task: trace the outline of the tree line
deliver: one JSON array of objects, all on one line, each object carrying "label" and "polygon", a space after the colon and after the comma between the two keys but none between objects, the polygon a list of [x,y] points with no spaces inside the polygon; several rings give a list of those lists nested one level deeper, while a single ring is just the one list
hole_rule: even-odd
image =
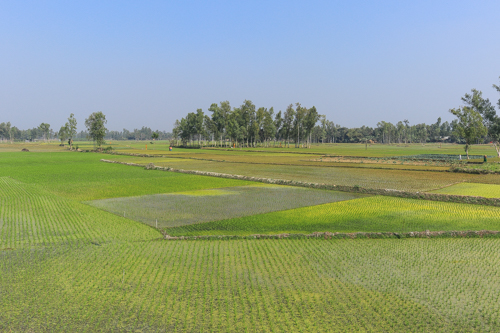
[{"label": "tree line", "polygon": [[196,141],[199,146],[203,140],[212,142],[217,145],[221,146],[230,144],[248,147],[255,147],[260,144],[267,147],[278,137],[282,137],[284,142],[289,146],[292,139],[297,148],[300,143],[308,145],[313,141],[312,131],[320,116],[314,106],[307,108],[298,103],[289,105],[285,112],[279,111],[276,115],[273,108],[268,109],[263,107],[258,108],[249,100],[245,100],[241,106],[233,109],[227,100],[219,104],[214,103],[207,109],[212,113],[211,116],[205,115],[201,108],[195,112],[188,113],[186,117],[176,121],[172,132],[174,140],[180,140],[183,146]]},{"label": "tree line", "polygon": [[[172,133],[174,145],[180,144],[184,146],[210,144],[218,146],[249,147],[276,145],[290,147],[290,141],[297,147],[310,147],[311,142],[320,143],[346,143],[375,142],[387,144],[397,143],[399,144],[435,142],[453,142],[465,144],[467,157],[470,144],[492,142],[500,158],[500,118],[496,113],[495,108],[488,99],[484,99],[480,90],[472,89],[470,93],[461,98],[464,105],[456,109],[448,110],[458,119],[443,122],[440,116],[434,124],[423,123],[411,125],[407,119],[394,123],[383,121],[378,122],[375,128],[364,126],[352,128],[344,127],[329,120],[323,115],[319,114],[316,107],[307,108],[298,103],[289,105],[284,112],[280,111],[275,114],[274,108],[256,107],[250,100],[246,100],[238,107],[231,108],[229,101],[212,104],[207,110],[212,114],[205,114],[202,109],[189,113],[180,120],[176,120]],[[500,93],[500,87],[493,83],[493,87]],[[497,104],[500,110],[500,98]]]},{"label": "tree line", "polygon": [[[54,140],[59,140],[65,143],[68,139],[75,140],[88,140],[92,138],[88,129],[76,132],[76,120],[72,114],[66,123],[56,132],[49,123],[42,123],[37,127],[25,130],[20,129],[15,126],[12,126],[10,122],[6,122],[0,123],[0,141],[32,141],[41,140],[45,141]],[[158,140],[169,140],[172,136],[171,132],[157,130],[155,131],[148,127],[144,127],[130,131],[124,128],[122,131],[112,131],[105,129],[104,139],[109,140],[149,140],[154,137]],[[75,122],[74,128],[69,121],[71,119]]]},{"label": "tree line", "polygon": [[385,121],[379,122],[375,128],[367,126],[348,128],[335,123],[327,119],[325,115],[320,115],[314,105],[310,108],[304,107],[299,103],[289,105],[284,112],[280,111],[275,114],[273,108],[256,107],[250,100],[245,100],[240,107],[231,108],[229,102],[213,103],[207,110],[212,113],[208,116],[200,109],[175,122],[173,132],[174,144],[189,145],[202,145],[204,141],[209,141],[213,145],[221,146],[226,145],[243,147],[268,146],[290,146],[291,141],[295,147],[309,147],[311,143],[357,143],[364,142],[395,143],[456,142],[461,140],[453,130],[458,121],[442,122],[441,118],[437,119],[436,123],[428,125],[424,123],[411,126],[408,120],[399,121],[396,125]]},{"label": "tree line", "polygon": [[[62,142],[67,140],[70,145],[74,138],[86,136],[94,141],[98,147],[102,146],[104,139],[127,140],[171,139],[171,145],[195,146],[206,145],[240,147],[274,146],[289,147],[291,142],[296,147],[310,147],[311,143],[344,143],[375,142],[387,144],[398,143],[455,142],[464,144],[467,157],[471,144],[492,142],[500,158],[500,119],[493,104],[482,96],[482,92],[472,88],[471,94],[466,94],[461,99],[463,106],[449,110],[457,119],[442,123],[440,116],[435,123],[429,125],[424,123],[411,125],[407,119],[394,123],[379,121],[376,128],[366,126],[347,128],[326,119],[324,115],[319,114],[315,106],[309,108],[297,103],[288,105],[285,111],[274,112],[274,108],[256,107],[250,100],[246,100],[238,107],[231,107],[228,101],[212,104],[207,110],[212,114],[206,115],[201,108],[189,113],[185,117],[175,121],[172,133],[161,131],[153,131],[147,127],[130,131],[108,131],[104,125],[107,121],[103,112],[94,112],[85,121],[87,132],[76,133],[76,120],[72,114],[58,132],[54,132],[47,123],[41,123],[36,129],[20,130],[9,122],[0,123],[0,140],[33,140],[39,138],[46,140],[57,136]],[[493,88],[500,92],[500,86],[493,84]],[[500,98],[497,104],[500,111]]]}]

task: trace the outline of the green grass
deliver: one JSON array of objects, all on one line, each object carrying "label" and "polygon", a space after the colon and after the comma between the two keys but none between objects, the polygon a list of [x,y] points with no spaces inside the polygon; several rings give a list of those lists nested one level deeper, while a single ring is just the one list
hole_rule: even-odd
[{"label": "green grass", "polygon": [[138,221],[160,228],[186,225],[196,223],[240,217],[281,210],[365,197],[366,195],[333,191],[310,189],[297,187],[259,184],[254,185],[233,187],[221,189],[215,189],[179,192],[155,195],[97,200],[86,202],[93,206]]},{"label": "green grass", "polygon": [[400,198],[379,196],[370,197],[270,213],[185,226],[165,229],[168,235],[175,236],[213,235],[241,235],[264,234],[330,232],[393,232],[467,230],[500,230],[500,208],[484,206]]},{"label": "green grass", "polygon": [[[174,147],[172,152],[168,151],[169,147],[169,141],[156,141],[151,145],[151,140],[137,141],[124,141],[108,140],[103,146],[103,148],[110,146],[117,151],[123,151],[131,153],[150,154],[166,154],[171,155],[180,153],[197,154],[206,154],[231,155],[238,154],[242,155],[247,154],[253,154],[257,151],[274,154],[275,152],[306,155],[306,154],[355,156],[378,157],[404,156],[426,154],[437,154],[464,155],[464,145],[450,144],[428,143],[424,145],[418,143],[406,144],[377,144],[369,145],[367,150],[364,144],[343,143],[327,144],[313,144],[310,149],[294,148],[292,143],[291,148],[282,148],[276,147],[266,148],[264,147],[236,149],[187,149]],[[49,143],[42,142],[30,143],[16,143],[12,144],[8,143],[0,144],[0,151],[20,151],[24,146],[32,151],[65,151],[69,147],[59,147],[59,141],[53,141]],[[471,155],[496,155],[495,149],[492,145],[486,144],[472,145],[469,151]],[[81,149],[93,149],[93,144],[89,141],[75,141],[74,146],[78,145]]]},{"label": "green grass", "polygon": [[455,185],[443,188],[438,190],[432,191],[432,193],[438,193],[455,195],[472,196],[480,196],[488,198],[500,198],[500,185],[489,184],[469,183],[460,183]]}]

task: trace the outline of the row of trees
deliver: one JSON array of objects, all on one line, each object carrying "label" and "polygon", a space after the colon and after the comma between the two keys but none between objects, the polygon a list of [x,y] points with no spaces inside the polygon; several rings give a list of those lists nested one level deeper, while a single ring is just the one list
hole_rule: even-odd
[{"label": "row of trees", "polygon": [[[88,130],[77,132],[77,121],[72,113],[66,122],[58,131],[54,131],[48,123],[42,123],[37,127],[26,130],[21,130],[14,126],[9,122],[0,123],[0,141],[27,141],[42,140],[46,141],[56,139],[62,142],[71,142],[76,139],[87,140],[92,137]],[[115,140],[149,140],[153,138],[161,140],[170,139],[172,134],[165,131],[154,131],[148,127],[143,127],[140,129],[135,129],[132,131],[125,129],[122,131],[110,131],[105,129],[104,139]]]},{"label": "row of trees", "polygon": [[[368,142],[373,141],[389,144],[394,143],[405,144],[415,142],[464,142],[467,156],[471,143],[492,142],[500,158],[500,118],[496,113],[495,107],[489,100],[482,97],[482,92],[472,88],[471,94],[466,94],[461,99],[464,105],[459,108],[448,110],[458,118],[449,123],[442,122],[440,117],[434,124],[423,124],[410,125],[406,119],[395,124],[383,121],[379,122],[376,128],[365,126],[357,128],[346,128],[327,120],[324,115],[320,115],[314,106],[307,108],[298,103],[289,105],[284,112],[280,111],[275,114],[273,108],[256,107],[250,100],[246,100],[238,107],[231,108],[229,101],[214,103],[207,109],[212,115],[205,115],[202,109],[187,114],[185,118],[176,121],[172,133],[153,131],[146,126],[131,132],[125,129],[121,132],[109,131],[105,128],[106,119],[102,112],[94,112],[85,121],[87,132],[81,132],[80,136],[85,135],[93,140],[97,146],[101,147],[106,137],[110,139],[128,139],[143,140],[172,138],[177,145],[179,139],[185,147],[188,143],[202,145],[202,141],[209,141],[216,145],[227,145],[243,147],[270,146],[272,142],[290,147],[290,142],[294,143],[295,147],[310,147],[311,142]],[[71,144],[76,135],[77,122],[72,113],[67,122],[55,134],[47,123],[42,123],[36,128],[23,131],[11,126],[10,122],[0,124],[0,139],[13,141],[17,139],[32,140],[36,138],[48,139],[56,135],[63,142],[67,141]],[[492,85],[499,93],[500,86]],[[497,104],[500,110],[500,98]]]},{"label": "row of trees", "polygon": [[[109,138],[124,139],[124,134],[126,139],[130,139],[130,132],[125,129],[121,132],[108,131],[105,125],[107,122],[105,115],[101,111],[92,113],[85,121],[85,125],[87,130],[87,137],[92,139],[96,148],[100,149],[104,143],[107,135]],[[71,114],[64,126],[62,126],[58,133],[60,141],[65,142],[67,138],[71,148],[72,148],[72,140],[76,133],[77,123],[73,113]],[[141,130],[134,129],[134,138],[138,139],[137,133],[141,139],[147,138],[160,139],[160,132],[152,132],[150,128],[142,127]],[[166,135],[166,132],[161,132],[161,135]]]},{"label": "row of trees", "polygon": [[[450,122],[442,122],[440,116],[435,123],[429,125],[424,123],[413,125],[406,119],[395,124],[383,121],[378,123],[376,128],[365,126],[354,128],[343,127],[334,123],[318,113],[315,107],[307,108],[298,103],[289,105],[284,112],[280,111],[275,114],[273,108],[256,107],[250,100],[245,100],[241,106],[232,108],[228,101],[212,104],[207,110],[212,113],[208,116],[200,109],[175,122],[173,133],[174,145],[178,139],[185,147],[188,143],[200,145],[204,139],[220,146],[224,145],[254,147],[259,144],[269,146],[272,140],[276,144],[290,146],[291,140],[296,147],[309,147],[312,142],[367,142],[374,141],[387,144],[396,143],[401,144],[435,142],[452,142],[465,143],[467,158],[470,144],[477,143],[492,142],[500,158],[500,118],[490,100],[482,98],[482,92],[472,88],[471,93],[462,97],[463,106],[449,111],[458,118]],[[500,86],[492,85],[499,93]],[[500,110],[500,98],[498,104]]]},{"label": "row of trees", "polygon": [[376,128],[365,126],[354,128],[343,127],[329,120],[323,115],[319,114],[314,106],[310,108],[304,107],[299,103],[289,105],[284,112],[280,111],[275,114],[272,107],[268,109],[263,107],[257,109],[251,101],[245,100],[240,107],[231,108],[228,101],[212,104],[208,110],[212,115],[205,115],[202,109],[198,109],[196,113],[188,113],[186,117],[176,121],[173,130],[173,136],[175,140],[179,139],[183,145],[196,143],[201,146],[201,141],[205,140],[213,142],[218,141],[220,146],[227,144],[250,147],[254,147],[259,144],[269,146],[273,140],[275,145],[283,143],[289,147],[291,140],[296,147],[302,146],[308,147],[312,141],[318,143],[353,142],[366,142],[370,140],[385,143],[437,142],[442,141],[454,142],[460,139],[454,135],[453,128],[457,124],[456,120],[451,123],[446,122],[442,123],[440,117],[435,124],[428,125],[424,124],[410,125],[408,120],[400,121],[395,125],[389,122],[382,121],[378,123]]},{"label": "row of trees", "polygon": [[[53,131],[48,123],[41,123],[38,127],[26,130],[20,130],[16,127],[11,126],[10,122],[0,124],[0,138],[3,140],[15,141],[13,140],[27,140],[32,141],[40,138],[46,141],[56,137],[63,142],[67,140],[72,149],[73,138],[77,135],[77,121],[73,113],[71,113],[65,124],[60,128],[58,132]],[[97,147],[101,147],[104,142],[104,137],[107,132],[105,125],[106,121],[105,116],[102,112],[94,112],[85,120],[85,124],[87,131],[88,138],[92,139]]]},{"label": "row of trees", "polygon": [[131,131],[124,128],[123,131],[108,131],[105,136],[106,139],[121,140],[149,140],[153,138],[161,140],[169,139],[172,137],[171,133],[164,131],[158,131],[160,130],[153,131],[151,128],[143,126],[142,128]]},{"label": "row of trees", "polygon": [[[364,126],[357,128],[349,128],[338,125],[320,115],[319,121],[310,133],[309,140],[314,143],[355,142],[363,142],[367,139],[383,143],[436,142],[440,141],[455,142],[461,139],[451,131],[457,121],[441,123],[440,117],[435,124],[429,125],[425,124],[409,125],[407,120],[398,122],[395,126],[391,122],[380,121],[375,128]],[[200,140],[215,140],[220,141],[220,134],[216,135],[206,130],[205,114],[198,112],[188,116],[183,125],[189,129],[177,127],[173,134],[165,131],[154,131],[148,127],[144,127],[130,131],[126,129],[122,131],[106,131],[104,139],[115,140],[149,140],[154,137],[161,140],[170,139],[180,139],[179,133],[183,133],[184,143]],[[10,123],[0,123],[0,139],[12,141],[25,141],[59,139],[64,142],[68,139],[76,139],[85,140],[90,137],[88,131],[81,131],[76,134],[76,119],[74,124],[69,116],[67,123],[55,132],[48,123],[43,123],[39,126],[28,130],[19,130],[16,126],[12,127]],[[302,138],[305,136],[295,132],[294,124],[297,122],[291,116],[292,112],[286,113],[284,119],[278,115],[273,119],[269,117],[269,110],[263,126],[258,132],[258,138],[257,143],[262,142],[269,144],[270,140],[288,142],[293,141],[295,144],[297,135]],[[223,142],[227,142],[227,135],[222,131]],[[228,130],[234,133],[234,126]],[[274,133],[274,137],[268,133]],[[271,138],[265,141],[265,137]],[[253,145],[254,141],[249,138]]]},{"label": "row of trees", "polygon": [[0,140],[5,141],[26,140],[33,141],[31,140],[39,139],[48,140],[55,135],[54,131],[50,127],[50,125],[46,123],[42,123],[37,127],[31,129],[25,130],[21,130],[15,126],[12,126],[10,122],[2,122],[0,125]]},{"label": "row of trees", "polygon": [[207,109],[212,113],[211,116],[205,115],[201,108],[195,112],[188,113],[186,117],[176,121],[172,132],[174,139],[180,139],[184,146],[189,142],[198,141],[198,145],[202,139],[219,142],[220,146],[230,144],[249,147],[255,147],[258,143],[268,147],[271,141],[280,138],[289,145],[292,138],[297,148],[300,144],[310,145],[312,138],[312,131],[315,125],[321,117],[314,106],[307,108],[298,103],[289,105],[283,114],[281,110],[275,114],[273,108],[268,109],[263,107],[258,108],[249,100],[245,100],[241,106],[232,109],[229,102],[214,103]]}]

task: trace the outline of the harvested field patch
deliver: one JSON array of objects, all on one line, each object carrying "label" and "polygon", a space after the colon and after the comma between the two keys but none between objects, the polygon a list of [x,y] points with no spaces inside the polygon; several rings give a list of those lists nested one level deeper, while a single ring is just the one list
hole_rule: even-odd
[{"label": "harvested field patch", "polygon": [[131,162],[145,165],[153,161],[156,166],[169,167],[179,169],[205,171],[275,179],[280,179],[337,185],[352,186],[356,185],[367,188],[388,189],[423,192],[443,187],[451,184],[474,179],[477,175],[460,173],[442,172],[398,170],[359,168],[330,167],[279,165],[255,165],[240,163],[231,163],[182,159],[145,158],[126,156],[111,156],[107,159],[123,162]]},{"label": "harvested field patch", "polygon": [[468,181],[472,183],[491,184],[495,184],[500,185],[500,174],[485,174],[483,175],[479,175]]}]

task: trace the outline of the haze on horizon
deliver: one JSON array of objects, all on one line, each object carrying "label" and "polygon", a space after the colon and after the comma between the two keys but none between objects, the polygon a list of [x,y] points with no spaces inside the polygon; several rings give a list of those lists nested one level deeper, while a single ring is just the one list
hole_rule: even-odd
[{"label": "haze on horizon", "polygon": [[109,130],[133,129],[145,126],[170,132],[175,121],[201,107],[206,113],[210,104],[226,100],[235,108],[248,98],[258,107],[274,107],[275,111],[284,110],[288,104],[298,102],[307,107],[314,106],[331,121],[349,127],[374,126],[381,120],[392,122],[408,119],[412,123],[434,123],[439,116],[445,121],[454,119],[448,110],[461,105],[459,98],[475,87],[495,104],[500,97],[491,84],[500,84],[499,1],[425,1],[413,2],[391,1],[309,1],[213,1],[143,1],[87,1],[71,2],[49,1],[1,1],[0,9],[0,122],[9,121],[20,129],[33,128],[46,121],[56,130],[65,123],[70,113],[74,113],[78,121],[78,130],[84,129],[84,119],[92,112],[101,111],[107,116]]}]

